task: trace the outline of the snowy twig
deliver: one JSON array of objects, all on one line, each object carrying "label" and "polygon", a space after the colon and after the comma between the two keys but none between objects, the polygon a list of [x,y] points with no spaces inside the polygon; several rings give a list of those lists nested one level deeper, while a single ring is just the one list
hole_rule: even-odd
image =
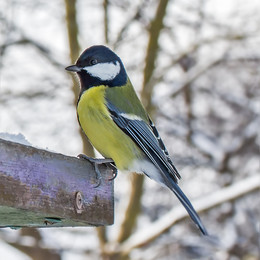
[{"label": "snowy twig", "polygon": [[[123,243],[119,247],[118,249],[121,254],[128,254],[132,249],[140,247],[154,240],[158,237],[163,233],[170,229],[175,223],[183,219],[188,216],[188,215],[184,208],[180,205],[175,207],[167,214],[152,224],[140,230],[130,237]],[[244,195],[260,188],[260,177],[258,174],[238,182],[228,187],[224,188],[209,195],[203,197],[193,202],[195,209],[199,212],[205,211],[217,206],[225,202],[234,200]]]},{"label": "snowy twig", "polygon": [[44,56],[51,64],[60,69],[64,69],[64,65],[54,59],[52,54],[50,53],[49,49],[40,43],[26,36],[22,36],[20,39],[6,42],[6,43],[1,45],[0,50],[0,55],[3,56],[5,52],[9,47],[17,45],[30,45],[36,48],[42,56]]}]

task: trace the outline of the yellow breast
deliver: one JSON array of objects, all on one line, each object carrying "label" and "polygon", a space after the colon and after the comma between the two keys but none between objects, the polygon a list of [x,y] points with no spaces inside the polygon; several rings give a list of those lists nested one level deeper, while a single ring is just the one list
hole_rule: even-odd
[{"label": "yellow breast", "polygon": [[130,137],[127,136],[113,121],[106,106],[105,99],[105,94],[106,86],[99,86],[97,87],[93,87],[87,90],[82,94],[78,103],[77,111],[80,124],[83,130],[89,139],[92,144],[104,157],[113,159],[118,169],[123,170],[127,170],[131,164],[133,160],[141,155],[139,148],[135,144]]}]

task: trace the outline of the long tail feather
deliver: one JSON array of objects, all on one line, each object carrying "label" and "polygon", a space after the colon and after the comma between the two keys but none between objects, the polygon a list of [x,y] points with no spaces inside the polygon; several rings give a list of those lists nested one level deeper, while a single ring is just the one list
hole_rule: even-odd
[{"label": "long tail feather", "polygon": [[182,191],[178,185],[173,181],[171,182],[172,186],[170,187],[169,187],[175,194],[183,205],[187,211],[191,218],[204,235],[208,235],[208,233],[206,229],[202,223],[199,217],[189,200],[186,196]]}]

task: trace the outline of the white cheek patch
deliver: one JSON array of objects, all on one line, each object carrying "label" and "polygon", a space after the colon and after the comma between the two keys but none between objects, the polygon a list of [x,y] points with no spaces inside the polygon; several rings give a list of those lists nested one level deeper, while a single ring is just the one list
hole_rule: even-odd
[{"label": "white cheek patch", "polygon": [[120,72],[120,64],[117,60],[116,63],[111,62],[107,63],[99,63],[95,65],[91,66],[87,66],[83,68],[86,71],[92,76],[100,79],[104,81],[106,81],[114,79]]}]

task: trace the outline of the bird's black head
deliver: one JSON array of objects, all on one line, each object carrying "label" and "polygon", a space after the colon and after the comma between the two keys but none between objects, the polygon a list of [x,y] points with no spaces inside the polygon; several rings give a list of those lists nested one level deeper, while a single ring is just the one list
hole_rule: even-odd
[{"label": "bird's black head", "polygon": [[89,48],[84,51],[80,56],[77,61],[75,65],[70,66],[65,69],[69,71],[77,72],[80,78],[81,82],[81,86],[84,90],[94,86],[104,85],[108,85],[110,87],[119,86],[123,86],[127,81],[127,75],[123,64],[120,58],[112,51],[108,48],[102,45],[97,45]]}]

